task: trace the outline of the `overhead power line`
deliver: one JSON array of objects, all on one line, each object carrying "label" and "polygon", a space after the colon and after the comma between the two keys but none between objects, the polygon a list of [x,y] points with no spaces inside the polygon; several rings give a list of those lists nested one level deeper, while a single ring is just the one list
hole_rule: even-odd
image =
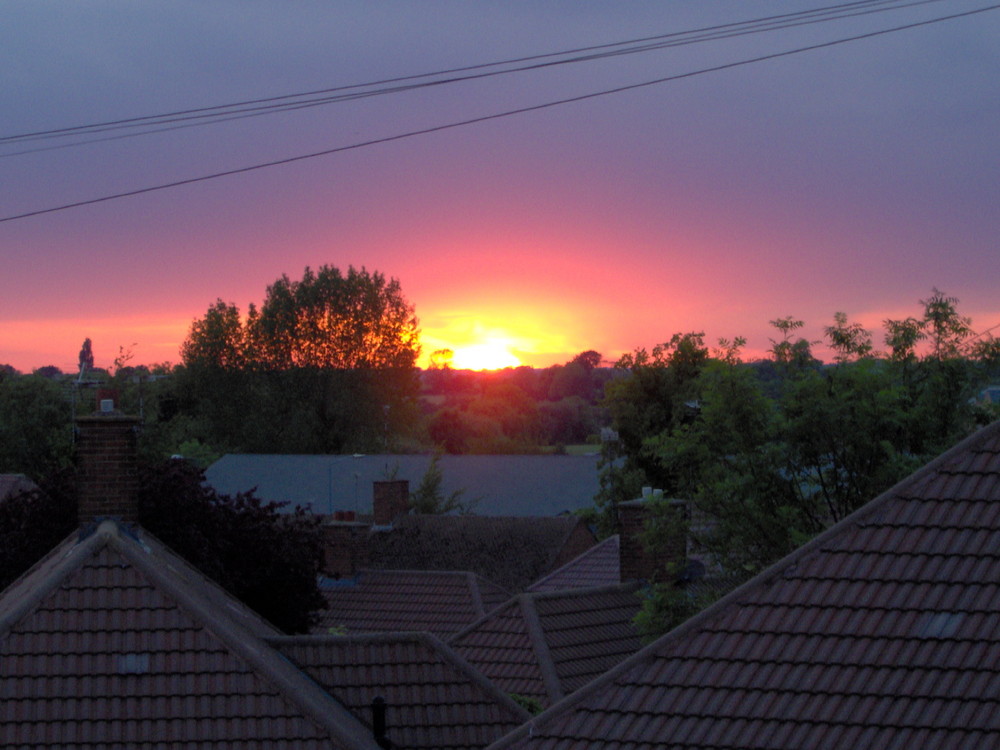
[{"label": "overhead power line", "polygon": [[140,130],[125,134],[0,154],[4,157],[157,133],[183,128],[201,126],[384,95],[541,69],[657,50],[821,23],[939,2],[944,0],[857,0],[852,2],[684,31],[468,66],[433,72],[232,103],[19,134],[0,137],[0,145],[75,137],[119,130]]},{"label": "overhead power line", "polygon": [[35,210],[0,218],[1,223],[178,187],[330,155],[504,118],[666,83],[799,54],[931,25],[1000,9],[1000,3],[984,7],[837,39],[663,77],[641,82],[489,114],[332,148],[175,181]]}]

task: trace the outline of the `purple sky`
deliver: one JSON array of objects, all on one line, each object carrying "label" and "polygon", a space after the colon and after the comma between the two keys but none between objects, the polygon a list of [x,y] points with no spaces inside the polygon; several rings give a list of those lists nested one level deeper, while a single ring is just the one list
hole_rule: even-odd
[{"label": "purple sky", "polygon": [[[133,346],[136,362],[177,361],[188,325],[219,297],[246,309],[282,272],[297,278],[306,265],[362,266],[397,277],[422,322],[424,351],[491,342],[531,365],[549,365],[590,347],[609,356],[669,339],[675,331],[704,330],[709,337],[745,335],[752,353],[768,348],[769,320],[790,315],[806,320],[805,336],[817,338],[839,310],[877,330],[883,318],[915,315],[934,286],[956,297],[979,331],[1000,323],[998,246],[1000,231],[1000,10],[538,111],[168,190],[0,223],[0,359],[26,371],[50,363],[72,371],[83,337],[92,337],[98,365],[109,366],[121,346]],[[0,32],[0,135],[4,136],[320,89],[615,42],[823,7],[822,2],[367,2],[35,2],[6,6]],[[13,153],[63,141],[0,142],[0,218],[685,73],[989,6],[988,2],[949,0],[905,7],[905,2],[852,3],[893,10],[824,23],[556,67],[171,132],[28,154]]]}]

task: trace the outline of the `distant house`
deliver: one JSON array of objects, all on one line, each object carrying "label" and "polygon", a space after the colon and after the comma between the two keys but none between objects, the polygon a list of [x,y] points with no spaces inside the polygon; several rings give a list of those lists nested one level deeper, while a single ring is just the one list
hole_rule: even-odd
[{"label": "distant house", "polygon": [[[361,455],[357,456],[228,454],[207,469],[206,480],[219,492],[230,494],[255,489],[257,496],[269,501],[288,501],[295,506],[310,506],[314,512],[331,515],[338,511],[350,511],[360,515],[371,514],[370,489],[374,482],[389,479],[407,480],[415,488],[428,470],[431,455]],[[442,455],[439,460],[445,495],[464,490],[463,500],[477,500],[474,511],[477,515],[530,517],[551,516],[591,507],[599,487],[597,455]]]},{"label": "distant house", "polygon": [[563,749],[664,747],[677,748],[982,748],[1000,744],[1000,626],[1000,421],[975,434],[711,606],[490,747]]}]

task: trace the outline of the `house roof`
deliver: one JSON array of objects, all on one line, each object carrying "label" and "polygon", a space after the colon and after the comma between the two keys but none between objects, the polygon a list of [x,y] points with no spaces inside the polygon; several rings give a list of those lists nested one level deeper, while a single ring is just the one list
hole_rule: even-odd
[{"label": "house roof", "polygon": [[721,748],[979,747],[995,744],[1000,728],[1000,630],[997,626],[1000,591],[1000,425],[985,428],[698,615],[493,746],[497,748],[637,748],[642,747]]},{"label": "house roof", "polygon": [[172,747],[226,747],[377,748],[370,731],[319,686],[261,640],[278,632],[147,534],[106,521],[90,533],[71,536],[0,594],[0,746],[83,750],[91,748],[132,748],[152,738],[167,739]]},{"label": "house roof", "polygon": [[435,636],[425,633],[397,633],[365,636],[301,636],[270,639],[271,644],[360,716],[368,712],[375,697],[380,695],[386,702],[386,734],[396,747],[444,750],[464,748],[481,748],[529,718],[528,714]]},{"label": "house roof", "polygon": [[494,584],[470,572],[402,570],[362,570],[355,576],[338,580],[324,579],[320,585],[328,606],[314,630],[317,634],[345,631],[351,634],[360,633],[409,631],[422,630],[444,637],[453,634],[508,599],[510,594]]},{"label": "house roof", "polygon": [[587,547],[594,543],[593,537],[580,519],[574,516],[528,517],[449,516],[433,515],[408,515],[397,518],[390,530],[372,533],[369,538],[369,566],[373,568],[428,570],[470,571],[510,591],[519,591],[561,564],[561,554],[585,536]]},{"label": "house roof", "polygon": [[546,707],[584,685],[638,650],[642,644],[632,621],[641,606],[635,585],[615,586],[554,592],[521,594],[453,637],[450,642],[454,648],[506,692],[534,698]]},{"label": "house roof", "polygon": [[[222,493],[231,494],[254,489],[257,496],[267,501],[288,501],[295,506],[311,505],[314,512],[331,514],[339,510],[354,511],[360,515],[369,514],[372,508],[372,483],[389,477],[407,481],[415,489],[427,471],[434,456],[427,454],[385,455],[296,455],[228,454],[207,469],[206,478],[209,484]],[[536,455],[441,455],[439,461],[442,477],[442,493],[447,496],[456,491],[464,491],[463,501],[478,500],[474,510],[478,514],[492,516],[550,516],[590,507],[599,488],[597,455]]]},{"label": "house roof", "polygon": [[603,540],[553,572],[541,578],[526,589],[531,592],[559,591],[574,588],[583,588],[617,584],[621,582],[620,549],[620,537],[616,534]]}]

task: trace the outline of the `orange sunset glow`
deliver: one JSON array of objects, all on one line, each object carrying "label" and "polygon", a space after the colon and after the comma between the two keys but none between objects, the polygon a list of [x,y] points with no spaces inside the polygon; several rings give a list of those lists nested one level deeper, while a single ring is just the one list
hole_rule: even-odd
[{"label": "orange sunset glow", "polygon": [[[300,279],[305,266],[363,267],[396,279],[419,321],[420,367],[447,348],[454,368],[550,367],[592,349],[607,363],[638,347],[652,347],[679,332],[704,331],[706,343],[743,335],[747,358],[766,355],[775,334],[768,321],[790,315],[806,322],[801,335],[818,342],[838,310],[880,334],[884,318],[911,316],[934,286],[956,297],[980,329],[998,325],[996,253],[997,65],[1000,9],[952,18],[929,3],[888,3],[884,13],[846,14],[806,27],[706,40],[694,31],[756,21],[752,3],[700,3],[593,3],[571,21],[553,4],[444,3],[439,14],[403,0],[390,12],[371,4],[312,3],[302,16],[255,4],[239,25],[220,23],[214,4],[139,4],[130,16],[69,4],[56,34],[43,4],[19,3],[0,51],[14,77],[4,89],[0,193],[0,362],[24,372],[51,365],[73,373],[83,338],[92,338],[96,366],[107,369],[125,346],[136,364],[177,363],[190,327],[218,298],[246,313],[282,275]],[[424,73],[515,59],[536,54],[559,64],[440,78]],[[577,58],[563,51],[620,44],[629,54]],[[688,35],[692,44],[628,46],[652,34]],[[130,131],[94,140],[87,129],[118,122]],[[357,87],[358,96],[308,98],[333,86]],[[161,128],[156,117],[191,111],[179,128]],[[279,106],[221,114],[271,96]],[[398,78],[414,86],[379,85]],[[801,0],[788,7],[813,12]]]}]

